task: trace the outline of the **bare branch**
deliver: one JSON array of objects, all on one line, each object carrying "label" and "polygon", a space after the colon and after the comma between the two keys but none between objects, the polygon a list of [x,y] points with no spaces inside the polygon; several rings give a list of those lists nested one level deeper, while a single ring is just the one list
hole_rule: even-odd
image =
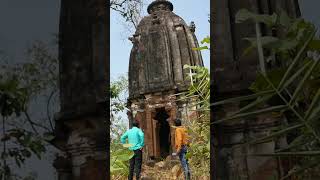
[{"label": "bare branch", "polygon": [[31,127],[36,134],[39,135],[39,134],[36,128],[35,127],[35,126],[40,127],[44,129],[49,132],[51,132],[51,130],[44,126],[31,120],[29,113],[26,111],[22,112],[24,113],[27,119],[27,120],[31,126]]},{"label": "bare branch", "polygon": [[52,121],[50,114],[50,111],[49,106],[54,94],[56,93],[56,89],[54,89],[49,96],[48,100],[47,101],[47,117],[52,131],[54,131],[54,129]]},{"label": "bare branch", "polygon": [[125,20],[125,22],[126,22],[130,23],[126,25],[131,26],[131,25],[134,26],[130,28],[130,31],[132,31],[136,29],[138,24],[141,19],[141,14],[143,7],[143,0],[112,0],[110,3],[110,8],[120,14]]}]

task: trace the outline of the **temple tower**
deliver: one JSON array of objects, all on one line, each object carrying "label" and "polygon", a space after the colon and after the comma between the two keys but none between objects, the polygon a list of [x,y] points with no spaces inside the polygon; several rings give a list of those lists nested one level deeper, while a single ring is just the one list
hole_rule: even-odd
[{"label": "temple tower", "polygon": [[54,166],[57,170],[59,180],[100,180],[107,179],[107,170],[106,166],[107,162],[107,142],[106,108],[106,92],[109,62],[108,61],[108,47],[107,30],[108,18],[106,9],[107,5],[104,0],[89,0],[85,1],[70,0],[61,2],[59,33],[59,73],[60,95],[61,107],[60,111],[55,118],[55,138],[52,142],[61,152],[54,162]]},{"label": "temple tower", "polygon": [[[213,78],[212,89],[214,102],[240,95],[250,94],[249,87],[256,77],[258,70],[258,57],[256,51],[246,56],[241,56],[244,50],[250,44],[242,39],[248,37],[255,37],[255,25],[250,22],[235,24],[235,16],[238,11],[243,8],[263,14],[279,13],[283,8],[291,17],[300,17],[299,5],[297,0],[214,0],[211,5],[212,9],[212,17],[211,28],[215,47],[212,52],[212,74]],[[263,157],[248,157],[247,154],[262,153],[269,153],[274,151],[279,145],[281,140],[277,140],[245,148],[232,149],[232,147],[243,143],[249,138],[257,138],[269,133],[271,128],[278,126],[282,121],[282,119],[269,116],[258,116],[257,118],[245,119],[236,123],[225,123],[212,127],[211,135],[212,141],[211,152],[213,160],[211,166],[214,169],[211,174],[212,179],[225,180],[241,179],[245,180],[250,179],[257,179],[261,180],[266,179],[280,172],[279,162],[275,158]],[[211,116],[215,119],[220,119],[231,113],[240,109],[241,104],[229,104],[219,108],[213,109]],[[265,27],[261,27],[263,35],[268,35],[281,36],[281,32],[275,32]]]},{"label": "temple tower", "polygon": [[137,27],[135,34],[129,39],[133,42],[133,47],[131,51],[129,65],[129,94],[128,105],[131,110],[130,119],[130,123],[134,120],[138,121],[145,134],[146,150],[146,158],[164,158],[171,153],[174,147],[174,131],[169,125],[173,125],[173,121],[176,117],[180,117],[185,121],[193,115],[187,105],[189,102],[177,102],[178,97],[176,94],[187,90],[190,84],[190,80],[186,79],[186,73],[189,72],[182,68],[185,64],[192,65],[203,66],[203,63],[200,51],[192,49],[199,46],[195,34],[195,26],[193,22],[189,27],[184,20],[173,12],[173,4],[165,0],[155,0],[147,8],[149,15],[143,18]]}]

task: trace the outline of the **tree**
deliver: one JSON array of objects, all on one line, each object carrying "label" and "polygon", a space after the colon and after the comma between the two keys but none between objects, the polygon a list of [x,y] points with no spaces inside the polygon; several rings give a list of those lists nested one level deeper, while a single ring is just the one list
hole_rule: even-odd
[{"label": "tree", "polygon": [[128,87],[128,81],[127,76],[119,76],[115,81],[111,82],[110,89],[110,106],[111,128],[110,126],[111,134],[110,153],[111,157],[110,162],[110,168],[112,179],[116,179],[120,177],[127,176],[129,172],[128,163],[129,159],[133,156],[133,152],[129,151],[126,147],[125,149],[120,142],[120,138],[127,128],[126,123],[120,113],[126,110],[127,99]]},{"label": "tree", "polygon": [[125,20],[125,22],[130,23],[126,25],[130,31],[134,31],[137,27],[137,26],[141,19],[142,10],[143,6],[143,0],[111,0],[110,3],[110,9],[120,14]]},{"label": "tree", "polygon": [[[21,179],[23,178],[13,171],[17,166],[19,167],[24,163],[26,159],[30,158],[33,154],[40,158],[46,150],[46,141],[49,141],[53,138],[52,133],[53,129],[52,114],[52,110],[49,103],[53,100],[57,100],[55,95],[57,91],[57,71],[58,60],[56,57],[50,50],[44,42],[35,42],[27,51],[27,57],[28,63],[23,63],[13,64],[5,63],[1,64],[0,85],[0,106],[2,122],[2,135],[1,140],[3,144],[3,147],[1,155],[1,166],[0,177],[4,179]],[[47,117],[44,122],[42,119],[38,119],[29,113],[33,102],[34,103],[38,97],[47,100]],[[2,58],[7,59],[3,53]],[[25,178],[31,178],[31,176]]]}]

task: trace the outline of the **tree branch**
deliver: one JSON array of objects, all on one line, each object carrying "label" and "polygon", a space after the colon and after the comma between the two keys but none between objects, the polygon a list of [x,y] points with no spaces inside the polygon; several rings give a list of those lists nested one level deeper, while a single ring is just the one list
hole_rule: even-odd
[{"label": "tree branch", "polygon": [[53,97],[53,96],[56,92],[56,90],[53,90],[49,96],[47,103],[47,116],[51,129],[52,133],[54,130],[54,129],[51,117],[50,118],[50,114],[49,110],[50,112],[49,108],[50,102]]},{"label": "tree branch", "polygon": [[44,126],[31,120],[31,119],[27,111],[22,112],[24,113],[27,119],[27,120],[31,126],[34,132],[38,135],[39,135],[39,134],[36,128],[35,127],[35,126],[40,127],[48,131],[48,132],[52,132],[51,130]]}]

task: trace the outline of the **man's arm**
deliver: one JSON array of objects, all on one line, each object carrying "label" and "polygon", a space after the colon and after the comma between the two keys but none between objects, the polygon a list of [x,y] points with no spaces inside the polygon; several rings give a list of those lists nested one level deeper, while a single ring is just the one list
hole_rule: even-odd
[{"label": "man's arm", "polygon": [[140,129],[139,134],[140,144],[142,148],[144,145],[144,134]]},{"label": "man's arm", "polygon": [[128,131],[127,131],[121,136],[120,140],[122,144],[125,144],[126,142],[126,140],[128,136]]}]

